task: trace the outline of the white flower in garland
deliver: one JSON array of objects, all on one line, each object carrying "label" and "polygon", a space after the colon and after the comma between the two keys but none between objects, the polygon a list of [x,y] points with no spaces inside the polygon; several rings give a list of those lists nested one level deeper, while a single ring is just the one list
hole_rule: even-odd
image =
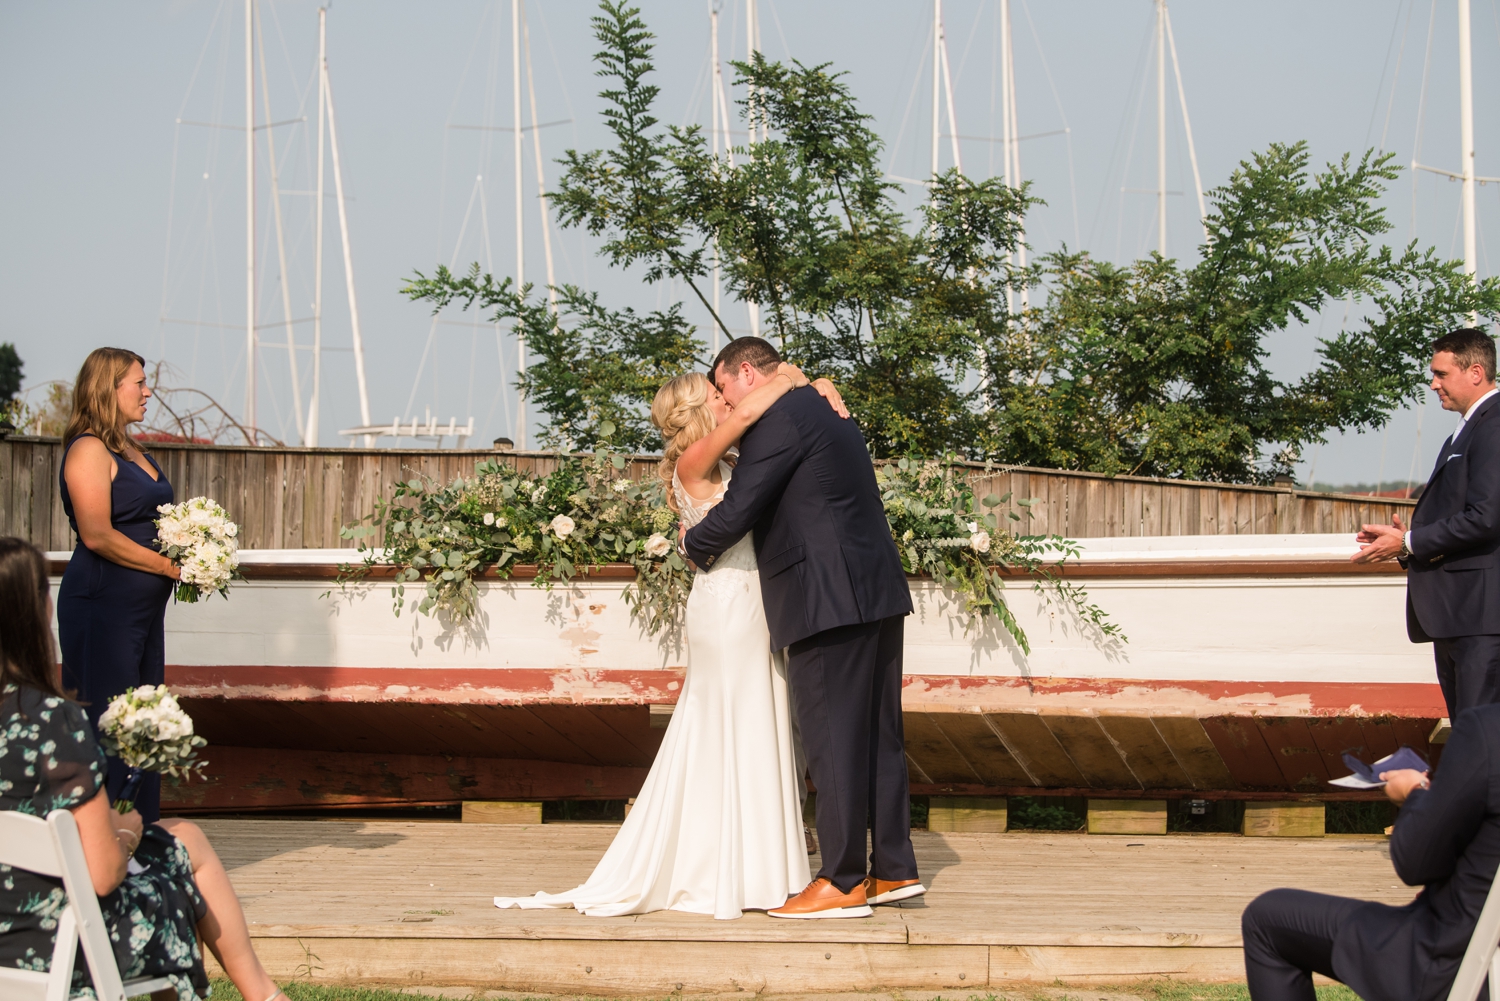
[{"label": "white flower in garland", "polygon": [[491,526],[495,524],[495,514],[492,512],[486,512],[483,517],[483,523],[487,526]]},{"label": "white flower in garland", "polygon": [[653,558],[661,558],[666,556],[671,550],[671,544],[661,533],[653,533],[646,541],[643,548],[646,554]]},{"label": "white flower in garland", "polygon": [[991,537],[987,531],[980,530],[975,532],[970,536],[969,543],[970,547],[975,551],[979,553],[988,553],[991,545]]},{"label": "white flower in garland", "polygon": [[624,479],[620,479],[615,481],[612,487],[614,492],[623,494],[627,491],[630,485],[630,481]]},{"label": "white flower in garland", "polygon": [[546,492],[546,486],[541,486],[532,492],[531,497],[531,502],[534,504],[539,504],[545,498]]},{"label": "white flower in garland", "polygon": [[548,527],[559,539],[563,539],[570,535],[576,528],[575,522],[570,517],[560,514],[553,518]]}]

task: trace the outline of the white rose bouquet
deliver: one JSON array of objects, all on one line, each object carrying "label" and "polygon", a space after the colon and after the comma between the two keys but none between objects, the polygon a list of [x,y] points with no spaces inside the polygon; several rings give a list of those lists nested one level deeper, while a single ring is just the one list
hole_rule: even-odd
[{"label": "white rose bouquet", "polygon": [[144,772],[153,771],[184,778],[201,771],[207,762],[197,759],[197,749],[206,745],[206,741],[195,734],[192,720],[165,686],[144,685],[114,697],[99,721],[100,742],[105,751],[121,759],[128,768],[126,780],[115,805],[120,814],[132,810]]},{"label": "white rose bouquet", "polygon": [[206,497],[195,497],[184,503],[158,506],[158,544],[160,551],[182,569],[176,592],[177,601],[194,602],[217,593],[226,597],[230,582],[240,578],[237,538],[238,528],[219,504]]}]

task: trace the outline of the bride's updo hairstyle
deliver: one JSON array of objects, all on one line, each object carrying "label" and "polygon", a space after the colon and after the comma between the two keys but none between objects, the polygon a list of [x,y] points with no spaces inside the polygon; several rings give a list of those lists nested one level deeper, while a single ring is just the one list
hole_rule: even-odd
[{"label": "bride's updo hairstyle", "polygon": [[651,409],[651,422],[661,431],[664,442],[664,455],[658,467],[658,475],[664,483],[667,504],[674,513],[679,513],[672,481],[677,460],[690,445],[709,434],[717,424],[709,402],[712,386],[704,374],[693,372],[675,377],[662,386],[655,396]]}]

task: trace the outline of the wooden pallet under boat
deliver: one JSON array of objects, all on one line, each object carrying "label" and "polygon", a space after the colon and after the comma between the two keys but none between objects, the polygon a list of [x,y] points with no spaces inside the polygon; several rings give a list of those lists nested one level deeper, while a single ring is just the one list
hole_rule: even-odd
[{"label": "wooden pallet under boat", "polygon": [[[1333,799],[1362,794],[1335,793],[1326,780],[1345,773],[1340,755],[1380,756],[1405,743],[1427,754],[1427,737],[1443,710],[1428,647],[1409,644],[1404,631],[1404,578],[1394,566],[1353,566],[1349,536],[1202,536],[1085,540],[1083,557],[1065,570],[1125,631],[1128,643],[1103,638],[1019,577],[1010,585],[1011,606],[1032,642],[1029,655],[992,622],[967,632],[952,597],[929,581],[911,581],[917,612],[907,623],[903,704],[913,793],[933,795],[1081,795],[1148,798]],[[613,568],[547,591],[524,579],[484,581],[476,618],[460,625],[392,611],[388,583],[375,579],[339,590],[332,579],[347,550],[246,551],[246,580],[224,601],[170,607],[167,678],[210,743],[208,780],[168,791],[172,808],[211,811],[454,803],[466,800],[623,799],[637,792],[664,732],[658,726],[680,690],[684,670],[681,647],[645,636],[623,602],[630,568]],[[59,574],[67,554],[52,554]]]}]

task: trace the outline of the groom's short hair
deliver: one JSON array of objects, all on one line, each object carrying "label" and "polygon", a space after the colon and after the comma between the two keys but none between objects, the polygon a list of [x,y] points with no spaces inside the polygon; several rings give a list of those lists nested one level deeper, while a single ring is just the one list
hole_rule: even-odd
[{"label": "groom's short hair", "polygon": [[767,375],[774,374],[782,359],[773,345],[763,338],[752,336],[744,336],[733,339],[723,348],[715,359],[710,370],[710,381],[715,383],[718,370],[721,365],[731,372],[736,371],[741,364],[747,362],[756,369]]}]

